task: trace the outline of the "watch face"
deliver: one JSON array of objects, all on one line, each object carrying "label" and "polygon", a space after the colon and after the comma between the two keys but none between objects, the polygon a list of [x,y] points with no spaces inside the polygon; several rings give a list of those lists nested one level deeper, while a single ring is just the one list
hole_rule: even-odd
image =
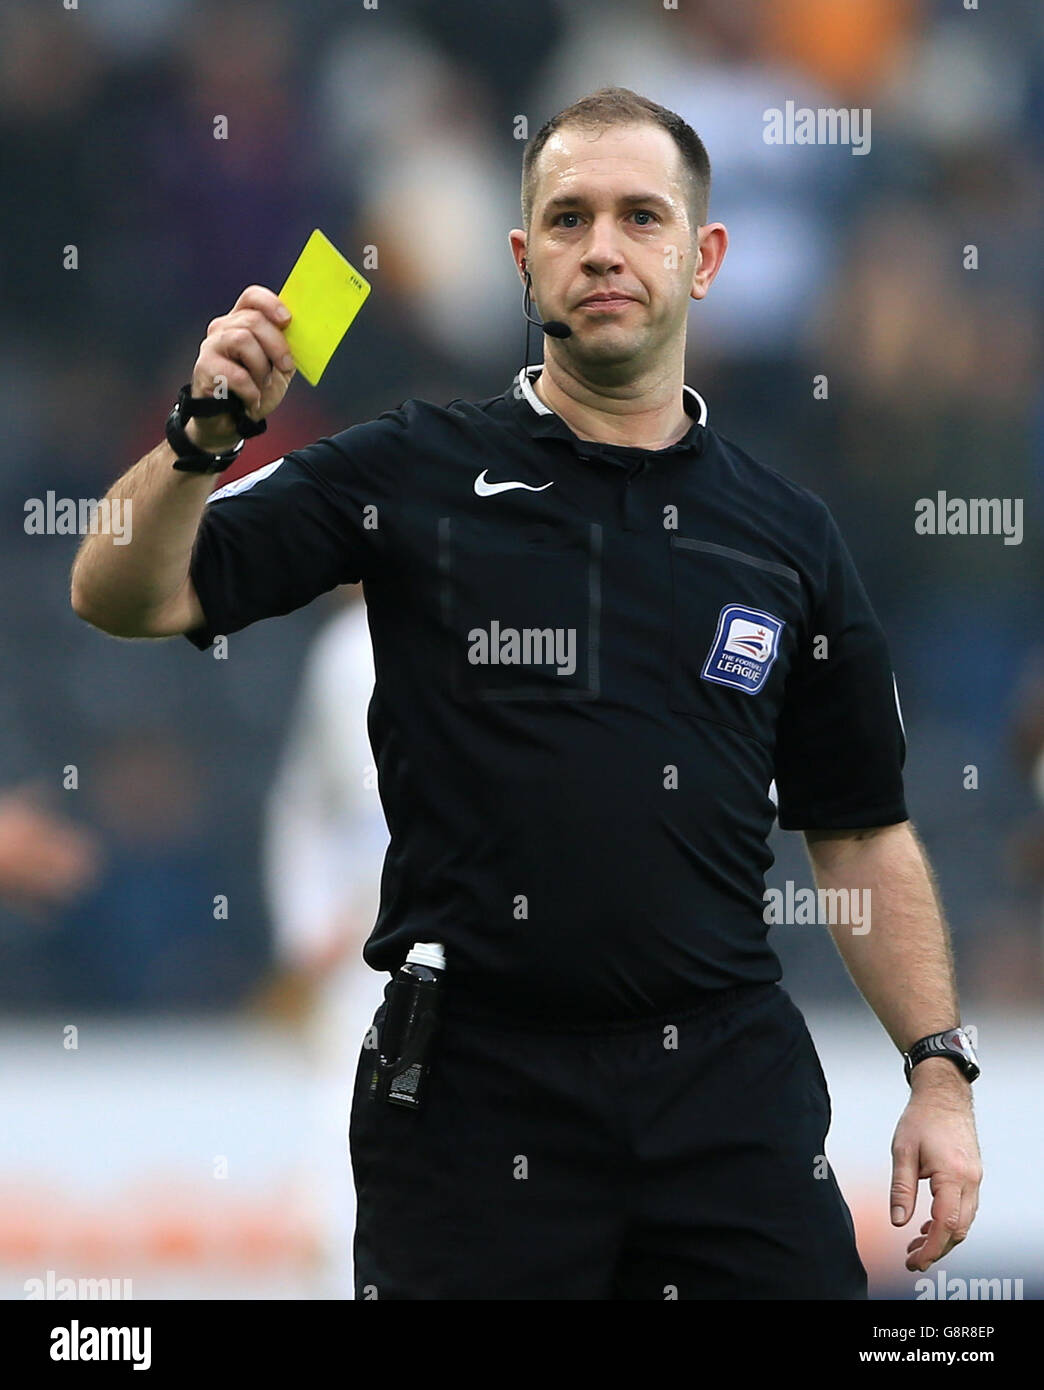
[{"label": "watch face", "polygon": [[944,1047],[948,1047],[961,1053],[966,1056],[971,1052],[970,1043],[963,1029],[957,1028],[946,1032],[940,1035],[940,1042]]},{"label": "watch face", "polygon": [[980,1067],[969,1037],[962,1027],[945,1032],[940,1039],[943,1045],[960,1054],[968,1065],[970,1079],[974,1079],[980,1072]]}]

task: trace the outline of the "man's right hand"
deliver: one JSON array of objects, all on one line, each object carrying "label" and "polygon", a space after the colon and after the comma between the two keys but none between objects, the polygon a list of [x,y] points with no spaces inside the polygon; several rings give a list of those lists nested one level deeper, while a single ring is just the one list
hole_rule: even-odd
[{"label": "man's right hand", "polygon": [[[256,421],[265,418],[282,402],[295,371],[283,330],[291,320],[290,312],[273,291],[255,284],[244,290],[229,313],[210,321],[191,378],[193,397],[213,397],[222,385],[241,399],[249,417]],[[202,418],[192,417],[185,428],[188,436],[199,448],[216,453],[231,448],[239,438],[232,412]]]},{"label": "man's right hand", "polygon": [[[83,539],[71,573],[70,598],[74,611],[94,627],[120,638],[156,638],[194,631],[206,620],[191,578],[192,555],[204,507],[214,485],[214,474],[193,474],[172,469],[172,448],[165,438],[110,488],[106,499],[133,505],[134,537],[127,545],[114,544],[106,528]],[[252,421],[262,420],[282,402],[295,371],[284,332],[292,316],[273,291],[254,284],[244,290],[229,313],[211,321],[192,372],[190,391],[194,397],[224,400],[233,392]],[[218,416],[189,419],[185,431],[195,446],[211,454],[224,453],[237,443],[236,409],[223,406]]]}]

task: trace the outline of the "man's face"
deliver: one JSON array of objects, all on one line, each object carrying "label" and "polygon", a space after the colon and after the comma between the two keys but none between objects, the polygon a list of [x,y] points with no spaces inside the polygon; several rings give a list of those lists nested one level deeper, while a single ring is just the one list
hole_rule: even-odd
[{"label": "man's face", "polygon": [[[572,356],[606,365],[656,357],[666,344],[684,336],[688,300],[693,291],[699,229],[692,225],[681,154],[669,133],[652,124],[608,128],[598,137],[568,126],[553,134],[539,156],[529,232],[524,249],[542,317],[567,321],[573,335],[561,345]],[[621,296],[610,302],[583,302],[595,294]]]}]

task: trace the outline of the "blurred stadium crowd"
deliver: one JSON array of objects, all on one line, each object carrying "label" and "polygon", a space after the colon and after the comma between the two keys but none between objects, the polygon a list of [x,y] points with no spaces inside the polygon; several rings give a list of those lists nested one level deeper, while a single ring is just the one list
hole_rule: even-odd
[{"label": "blurred stadium crowd", "polygon": [[[907,802],[937,868],[966,1000],[1034,1008],[1044,1000],[1041,899],[1044,894],[1044,402],[1040,370],[1044,204],[1044,12],[1034,0],[963,10],[957,0],[687,0],[675,10],[631,0],[349,4],[337,0],[95,1],[78,9],[8,0],[0,17],[0,487],[3,521],[0,698],[0,1003],[5,1009],[226,1010],[269,999],[277,965],[261,860],[262,820],[312,640],[337,607],[331,598],[237,636],[224,663],[182,641],[120,643],[83,624],[69,608],[68,575],[78,538],[25,533],[26,499],[95,497],[155,443],[208,325],[252,281],[278,288],[313,227],[320,226],[357,267],[374,246],[373,293],[317,390],[299,379],[238,472],[417,396],[439,402],[499,394],[522,364],[520,289],[506,242],[519,217],[520,114],[532,133],[561,106],[605,84],[624,84],[681,113],[705,139],[714,169],[710,217],[727,223],[732,247],[707,302],[691,307],[686,379],[708,400],[711,426],[828,501],[847,538],[891,645],[909,742]],[[937,494],[1024,499],[1024,541],[916,534],[914,502]],[[762,112],[786,104],[870,108],[873,150],[765,144]],[[829,943],[807,927],[774,929],[794,995],[839,1000],[850,987]],[[799,836],[778,834],[772,880],[809,877]],[[228,116],[228,140],[213,139],[215,115]],[[828,399],[812,395],[817,375],[828,378]]]}]

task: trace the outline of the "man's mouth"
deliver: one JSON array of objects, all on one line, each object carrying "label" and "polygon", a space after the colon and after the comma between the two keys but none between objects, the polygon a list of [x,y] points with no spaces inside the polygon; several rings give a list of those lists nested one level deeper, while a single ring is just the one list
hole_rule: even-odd
[{"label": "man's mouth", "polygon": [[579,307],[601,310],[621,309],[634,301],[632,297],[620,294],[600,293],[588,297],[581,301]]}]

